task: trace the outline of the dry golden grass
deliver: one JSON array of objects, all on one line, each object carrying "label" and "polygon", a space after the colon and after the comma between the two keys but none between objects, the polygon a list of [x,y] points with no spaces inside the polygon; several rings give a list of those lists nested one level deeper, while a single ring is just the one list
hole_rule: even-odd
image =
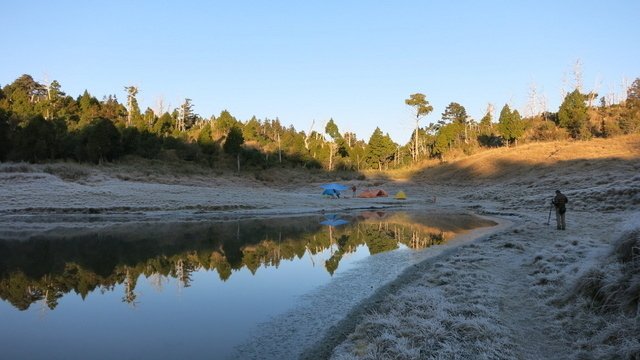
[{"label": "dry golden grass", "polygon": [[563,174],[604,171],[615,171],[617,166],[632,166],[637,159],[636,165],[640,166],[640,135],[631,135],[609,139],[597,139],[589,141],[564,141],[529,144],[517,147],[492,149],[447,163],[436,165],[431,164],[421,169],[416,170],[411,174],[405,173],[402,177],[408,177],[417,182],[444,181],[462,182],[503,179],[514,179],[522,177],[540,176],[551,172]]}]

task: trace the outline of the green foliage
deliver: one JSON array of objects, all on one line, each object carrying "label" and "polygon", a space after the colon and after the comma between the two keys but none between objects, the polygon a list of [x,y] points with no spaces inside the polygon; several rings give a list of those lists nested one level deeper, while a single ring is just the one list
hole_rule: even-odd
[{"label": "green foliage", "polygon": [[377,165],[378,169],[382,170],[383,166],[393,159],[396,150],[396,146],[387,133],[383,135],[381,130],[377,127],[369,140],[366,150],[367,157],[366,158],[368,163],[374,166]]},{"label": "green foliage", "polygon": [[432,154],[443,160],[445,154],[451,149],[453,143],[461,132],[463,125],[459,123],[450,123],[442,126],[435,136],[435,140],[432,146]]},{"label": "green foliage", "polygon": [[[373,134],[368,145],[352,133],[341,134],[333,118],[326,124],[323,134],[313,131],[308,137],[304,132],[282,126],[279,120],[252,118],[245,122],[239,121],[226,110],[207,122],[195,114],[190,99],[173,111],[155,114],[149,107],[142,115],[136,98],[137,88],[127,86],[127,100],[122,105],[114,95],[104,96],[100,102],[86,90],[76,98],[66,95],[57,80],[43,86],[26,73],[0,90],[0,160],[45,161],[51,159],[71,159],[97,162],[106,161],[130,154],[154,159],[162,153],[166,159],[176,158],[189,161],[205,160],[211,166],[214,160],[226,156],[219,151],[226,145],[225,153],[244,159],[247,164],[261,168],[277,166],[303,166],[307,168],[327,168],[347,170],[381,169],[390,165],[405,166],[427,154],[441,159],[449,153],[472,153],[478,148],[531,140],[542,141],[566,138],[567,131],[572,137],[584,139],[593,136],[607,137],[640,131],[640,79],[636,79],[629,89],[625,103],[608,105],[603,97],[600,108],[586,109],[585,96],[576,91],[566,97],[558,113],[544,113],[541,119],[537,118],[522,120],[517,111],[503,108],[498,126],[493,126],[491,113],[487,112],[477,125],[467,116],[465,108],[457,102],[451,102],[443,112],[441,120],[424,128],[418,127],[418,120],[434,110],[422,93],[413,94],[404,102],[414,109],[416,128],[407,144],[398,146],[380,131]],[[241,138],[228,140],[233,127],[241,130],[242,141],[249,142],[248,146],[231,146]],[[89,143],[89,134],[107,131],[108,152],[95,134]],[[98,118],[109,121],[118,131],[107,130],[106,122],[96,128],[94,121]],[[120,146],[114,141],[120,133]]]},{"label": "green foliage", "polygon": [[171,131],[175,126],[175,119],[166,111],[156,122],[153,127],[153,132],[161,136],[168,136],[171,132]]},{"label": "green foliage", "polygon": [[212,128],[210,124],[206,124],[201,130],[198,136],[197,141],[198,145],[201,147],[203,154],[211,156],[218,152],[218,147],[217,143],[213,139],[213,132]]},{"label": "green foliage", "polygon": [[566,95],[566,96],[558,111],[558,120],[561,127],[566,128],[571,136],[576,139],[578,138],[582,138],[589,135],[586,127],[587,123],[587,107],[585,103],[585,96],[576,89],[572,92]]},{"label": "green foliage", "polygon": [[46,88],[41,84],[35,81],[30,75],[24,74],[17,79],[11,84],[4,87],[3,92],[6,98],[3,102],[3,107],[7,110],[19,115],[20,119],[26,120],[41,114],[41,110],[47,95]]},{"label": "green foliage", "polygon": [[242,145],[244,144],[244,138],[241,130],[238,126],[233,126],[229,131],[223,146],[224,151],[229,154],[236,155],[240,153],[242,149]]},{"label": "green foliage", "polygon": [[505,140],[507,146],[512,143],[517,142],[517,140],[523,136],[524,132],[524,124],[518,111],[516,110],[511,111],[511,110],[507,104],[505,104],[501,111],[498,125],[498,129],[502,136]]},{"label": "green foliage", "polygon": [[122,138],[122,149],[124,154],[134,154],[141,157],[150,159],[155,158],[158,156],[161,150],[162,142],[156,135],[145,130],[141,131],[134,127],[124,128],[121,130]]},{"label": "green foliage", "polygon": [[0,161],[4,161],[6,159],[9,152],[11,148],[11,130],[9,124],[9,117],[8,113],[4,110],[0,108]]},{"label": "green foliage", "polygon": [[19,129],[14,140],[14,149],[17,159],[25,160],[33,163],[53,158],[55,154],[53,149],[56,147],[55,140],[55,129],[53,123],[45,120],[42,116],[38,115],[29,119],[24,127]]},{"label": "green foliage", "polygon": [[337,126],[332,118],[327,122],[327,123],[325,127],[325,133],[327,134],[335,141],[336,141],[343,138],[342,137]]},{"label": "green foliage", "polygon": [[627,134],[638,132],[640,132],[640,78],[636,78],[635,80],[629,88],[627,92],[627,98],[625,105],[626,110],[624,115],[619,122],[619,126],[622,131]]},{"label": "green foliage", "polygon": [[425,116],[429,114],[433,109],[433,108],[426,99],[426,95],[419,93],[411,94],[409,98],[405,100],[405,104],[406,104],[414,108],[416,118],[420,118]]},{"label": "green foliage", "polygon": [[466,124],[468,117],[466,110],[463,106],[455,102],[451,102],[447,107],[442,115],[443,121],[448,122],[462,124]]},{"label": "green foliage", "polygon": [[110,119],[101,118],[97,118],[90,123],[83,131],[83,149],[81,149],[81,156],[94,163],[101,163],[104,161],[111,161],[119,157],[122,153],[121,134]]},{"label": "green foliage", "polygon": [[231,115],[227,110],[223,110],[218,118],[214,119],[214,130],[217,136],[222,136],[228,133],[233,126],[239,126],[240,125],[236,118]]}]

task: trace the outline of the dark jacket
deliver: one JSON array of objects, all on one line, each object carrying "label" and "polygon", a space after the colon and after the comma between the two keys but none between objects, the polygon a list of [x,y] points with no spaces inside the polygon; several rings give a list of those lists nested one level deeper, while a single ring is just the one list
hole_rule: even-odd
[{"label": "dark jacket", "polygon": [[565,206],[568,202],[568,198],[563,194],[558,192],[552,201],[552,202],[558,210],[562,213],[566,212],[566,208]]}]

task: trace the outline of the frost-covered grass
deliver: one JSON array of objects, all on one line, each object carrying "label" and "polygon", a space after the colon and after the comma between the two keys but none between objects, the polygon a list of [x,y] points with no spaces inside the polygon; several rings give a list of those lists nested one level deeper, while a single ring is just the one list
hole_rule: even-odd
[{"label": "frost-covered grass", "polygon": [[[633,213],[625,226],[615,226],[616,216],[596,213],[573,214],[575,228],[563,233],[527,218],[509,231],[497,234],[460,249],[458,253],[422,269],[421,279],[404,286],[397,292],[386,297],[382,303],[363,318],[354,332],[334,350],[333,359],[540,359],[640,359],[640,313],[638,305],[640,294],[640,213]],[[599,220],[610,226],[597,226]]]},{"label": "frost-covered grass", "polygon": [[333,359],[410,359],[473,358],[477,359],[514,358],[515,354],[509,330],[500,319],[500,306],[503,293],[499,288],[505,284],[496,284],[501,280],[486,270],[492,259],[479,253],[479,245],[470,245],[460,250],[456,255],[437,262],[423,269],[424,275],[417,281],[388,296],[380,306],[365,317],[352,335],[334,351]]},{"label": "frost-covered grass", "polygon": [[559,317],[569,331],[577,336],[573,347],[575,359],[640,359],[640,216],[636,215],[629,223],[629,229],[625,231],[613,245],[611,251],[599,261],[584,270],[564,297],[558,300],[561,310]]}]

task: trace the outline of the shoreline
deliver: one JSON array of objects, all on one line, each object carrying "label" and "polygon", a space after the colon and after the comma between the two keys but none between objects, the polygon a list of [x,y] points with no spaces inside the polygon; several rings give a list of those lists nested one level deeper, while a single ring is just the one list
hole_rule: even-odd
[{"label": "shoreline", "polygon": [[[334,349],[344,341],[355,329],[361,322],[364,316],[379,307],[386,297],[394,293],[399,289],[408,285],[419,278],[422,273],[430,269],[439,260],[452,256],[464,246],[481,241],[491,236],[507,230],[514,225],[514,221],[495,217],[481,217],[497,222],[495,226],[479,228],[460,235],[450,240],[438,254],[429,257],[404,269],[399,276],[378,288],[373,295],[366,298],[351,309],[346,317],[326,330],[321,339],[303,351],[299,358],[304,360],[323,359],[329,359]],[[477,216],[481,215],[469,212]]]}]

